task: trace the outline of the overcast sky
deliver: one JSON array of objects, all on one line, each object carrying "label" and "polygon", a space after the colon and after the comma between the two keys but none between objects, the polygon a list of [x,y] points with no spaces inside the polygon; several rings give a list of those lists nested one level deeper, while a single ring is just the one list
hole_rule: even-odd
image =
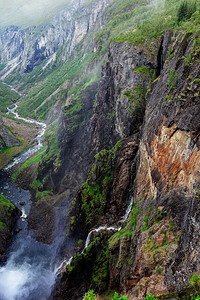
[{"label": "overcast sky", "polygon": [[70,2],[72,0],[0,0],[0,27],[10,25],[22,25],[26,26],[30,24],[31,25],[37,25],[38,21],[40,23],[44,20],[58,11],[60,7]]}]

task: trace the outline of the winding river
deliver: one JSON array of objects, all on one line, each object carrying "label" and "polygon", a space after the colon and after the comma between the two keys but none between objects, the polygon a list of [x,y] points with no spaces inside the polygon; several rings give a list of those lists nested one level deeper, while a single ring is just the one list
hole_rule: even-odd
[{"label": "winding river", "polygon": [[[60,242],[56,239],[52,245],[47,245],[37,242],[30,234],[27,228],[27,222],[26,218],[29,213],[31,204],[30,195],[29,191],[19,189],[11,182],[11,170],[14,165],[19,165],[36,152],[43,147],[42,142],[42,136],[44,135],[46,124],[44,123],[33,120],[20,117],[17,112],[17,103],[13,109],[8,109],[8,113],[14,114],[15,118],[23,120],[29,123],[35,123],[40,128],[37,137],[37,145],[31,148],[17,157],[2,170],[0,172],[0,193],[2,194],[14,203],[22,212],[22,216],[18,221],[16,227],[22,230],[14,237],[10,246],[8,249],[6,254],[8,258],[6,264],[0,267],[0,300],[44,300],[48,298],[55,282],[57,267],[55,263]],[[19,205],[23,202],[25,205]]]}]

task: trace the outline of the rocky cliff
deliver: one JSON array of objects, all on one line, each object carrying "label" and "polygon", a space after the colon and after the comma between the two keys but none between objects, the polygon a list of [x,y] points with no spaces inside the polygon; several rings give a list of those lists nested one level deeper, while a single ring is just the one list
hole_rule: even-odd
[{"label": "rocky cliff", "polygon": [[[107,5],[109,4],[110,0],[97,0],[85,5],[85,0],[73,1],[66,10],[57,15],[51,22],[51,24],[31,27],[26,29],[21,29],[15,26],[11,26],[0,33],[0,48],[1,52],[0,59],[0,64],[7,63],[6,67],[1,71],[2,77],[0,78],[5,79],[13,70],[28,73],[32,71],[34,67],[39,65],[46,59],[46,64],[42,67],[45,68],[56,60],[56,52],[62,45],[64,50],[62,53],[62,61],[66,60],[72,53],[75,48],[83,39],[85,35],[94,31],[96,25],[99,29],[102,25],[103,20],[101,15]],[[93,40],[92,38],[91,43],[92,45]]]},{"label": "rocky cliff", "polygon": [[[104,81],[105,70],[99,88],[97,106],[102,101],[101,108],[105,106],[109,95],[109,104],[114,110],[111,124],[117,139],[123,139],[111,150],[103,150],[97,155],[87,180],[82,187],[75,199],[71,213],[71,230],[79,238],[85,238],[89,229],[103,225],[109,226],[113,225],[118,231],[113,235],[107,237],[108,241],[105,246],[105,236],[96,232],[90,246],[84,254],[75,257],[71,265],[64,274],[60,284],[53,296],[61,300],[64,296],[70,295],[71,299],[81,299],[84,292],[91,288],[101,292],[109,287],[122,291],[128,295],[129,299],[142,299],[148,294],[159,296],[182,291],[189,286],[192,275],[199,272],[199,248],[198,244],[199,236],[198,216],[199,212],[199,112],[200,72],[198,63],[199,57],[199,45],[196,36],[168,31],[159,40],[154,41],[155,49],[151,53],[146,52],[148,43],[139,46],[130,46],[126,44],[114,44],[110,46],[109,55],[109,62],[103,69],[109,70],[109,80],[105,80],[109,87],[109,94],[104,86],[102,94],[101,86]],[[146,105],[142,129],[135,120],[139,117],[135,113],[138,107],[145,106],[140,96],[145,94]],[[88,274],[92,279],[88,281],[78,276],[79,265],[87,275],[85,262],[91,257],[95,258],[90,263],[91,269]],[[124,224],[122,219],[128,202],[133,195],[134,199],[129,217]],[[93,247],[98,247],[102,257],[95,256],[95,251]],[[156,78],[148,88],[151,76],[155,72]],[[144,110],[140,109],[139,120],[141,125]],[[71,292],[80,286],[81,282],[80,294]],[[101,282],[106,281],[106,285],[96,285],[97,279]],[[120,225],[115,222],[122,220],[122,227],[119,231]],[[94,267],[96,263],[99,267],[99,273]],[[106,275],[101,267],[106,266]],[[127,112],[127,108],[132,113],[132,117]],[[138,96],[138,83],[140,87]],[[102,116],[102,111],[97,120]]]},{"label": "rocky cliff", "polygon": [[[144,112],[144,95],[157,69],[157,55],[159,48],[159,40],[152,40],[154,51],[150,54],[146,45],[140,46],[131,46],[125,43],[124,45],[113,43],[109,49],[109,61],[102,67],[102,76],[100,82],[96,82],[89,85],[76,96],[67,97],[59,118],[59,128],[57,134],[58,139],[56,143],[57,153],[52,155],[53,147],[55,148],[55,139],[52,147],[50,144],[45,156],[39,167],[37,178],[41,183],[40,191],[51,190],[55,195],[58,202],[68,201],[70,203],[80,187],[87,178],[89,170],[96,154],[103,149],[111,150],[117,142],[124,137],[129,137],[138,131],[142,123]],[[128,177],[132,180],[132,175],[127,172],[133,167],[131,165],[122,164],[123,157],[116,169],[122,168],[122,174],[112,179],[116,182],[124,176]],[[137,146],[137,137],[134,137],[129,146],[122,148],[122,157],[134,153]],[[123,204],[122,195],[120,200],[121,216],[123,215],[128,199]],[[108,159],[109,153],[106,151],[102,153],[102,164]],[[130,183],[125,183],[125,190],[130,189]],[[111,161],[114,160],[117,164],[117,159],[111,156]],[[124,63],[118,59],[122,55]],[[109,172],[116,172],[111,168]],[[105,176],[110,177],[107,173],[107,169]],[[117,221],[115,217],[112,222]],[[98,180],[98,175],[94,175]],[[114,194],[112,198],[117,198]],[[114,200],[116,204],[118,200]]]}]

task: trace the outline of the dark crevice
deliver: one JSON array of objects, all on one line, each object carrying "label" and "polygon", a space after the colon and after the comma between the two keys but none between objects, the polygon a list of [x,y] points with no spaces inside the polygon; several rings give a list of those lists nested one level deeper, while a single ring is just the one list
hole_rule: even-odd
[{"label": "dark crevice", "polygon": [[156,77],[160,76],[161,72],[163,68],[163,42],[164,38],[162,36],[160,47],[158,53],[157,60],[157,64]]}]

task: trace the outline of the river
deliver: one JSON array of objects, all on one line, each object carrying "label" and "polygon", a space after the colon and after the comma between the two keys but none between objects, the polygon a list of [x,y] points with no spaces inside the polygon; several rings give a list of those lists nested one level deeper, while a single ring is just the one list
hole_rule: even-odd
[{"label": "river", "polygon": [[[0,300],[44,300],[48,298],[55,282],[57,267],[55,263],[60,244],[57,239],[52,245],[46,245],[36,241],[30,234],[27,227],[27,217],[29,213],[31,205],[31,197],[29,192],[18,188],[12,183],[11,179],[12,167],[15,165],[19,165],[36,152],[43,147],[42,142],[42,136],[44,135],[46,124],[44,123],[33,120],[20,117],[17,112],[17,103],[13,109],[8,109],[8,113],[14,114],[15,118],[23,120],[30,123],[34,123],[39,126],[39,132],[37,136],[37,145],[31,148],[17,157],[2,170],[0,172],[0,193],[2,194],[14,203],[22,212],[22,216],[18,221],[16,227],[22,229],[17,235],[13,237],[12,243],[8,249],[6,254],[8,258],[6,264],[0,267]],[[26,204],[22,206],[22,201]]]}]

